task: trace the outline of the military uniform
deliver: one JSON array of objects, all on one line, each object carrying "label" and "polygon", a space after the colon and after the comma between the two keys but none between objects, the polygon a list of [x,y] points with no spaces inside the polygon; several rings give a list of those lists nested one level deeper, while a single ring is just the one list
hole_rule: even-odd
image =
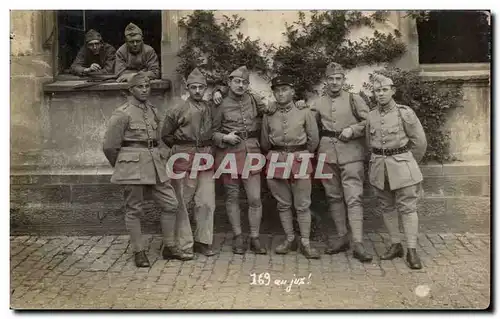
[{"label": "military uniform", "polygon": [[[226,194],[226,210],[235,235],[233,249],[234,253],[244,253],[244,249],[241,236],[241,214],[239,204],[240,181],[245,189],[249,206],[248,215],[250,227],[251,248],[256,252],[266,254],[265,248],[260,247],[258,239],[262,213],[261,190],[261,170],[253,170],[249,172],[248,178],[241,178],[245,164],[247,154],[252,153],[261,154],[259,139],[263,113],[265,112],[266,106],[260,97],[246,93],[240,96],[229,91],[220,106],[214,109],[213,122],[214,133],[213,138],[215,145],[215,168],[218,169],[226,155],[233,155],[236,160],[238,178],[234,179],[228,174],[223,174],[221,178]],[[234,146],[223,141],[223,136],[236,130],[243,141]],[[249,75],[247,68],[241,67],[231,73],[231,77],[239,77],[248,81]]]},{"label": "military uniform", "polygon": [[[144,252],[144,245],[142,239],[140,217],[143,213],[142,205],[146,195],[151,195],[162,208],[161,221],[164,243],[168,246],[175,246],[174,234],[175,230],[173,222],[178,206],[178,202],[173,189],[168,179],[166,164],[170,150],[161,142],[159,132],[159,119],[157,115],[157,109],[149,102],[143,103],[131,96],[126,103],[115,110],[110,120],[108,128],[105,134],[103,149],[104,153],[114,170],[111,180],[112,183],[126,185],[125,194],[125,222],[130,235],[131,246],[136,254]],[[150,262],[146,262],[143,266],[148,266]],[[134,85],[134,81],[129,85]]]},{"label": "military uniform", "polygon": [[[196,101],[190,97],[185,101],[178,104],[167,113],[162,132],[162,138],[166,144],[172,144],[172,154],[183,153],[189,155],[189,159],[176,159],[172,170],[177,174],[186,172],[185,177],[181,179],[172,179],[172,183],[180,203],[176,222],[178,247],[183,251],[192,252],[194,243],[188,212],[188,205],[194,198],[194,215],[196,222],[196,228],[194,236],[195,243],[209,246],[199,251],[207,255],[213,255],[211,248],[213,237],[215,202],[215,183],[213,166],[202,171],[198,171],[195,178],[190,177],[195,153],[212,155],[212,123],[211,106],[205,101]],[[206,84],[205,79],[199,70],[195,69],[188,78],[188,85],[192,83]]]},{"label": "military uniform", "polygon": [[[84,69],[89,67],[95,63],[101,67],[101,71],[94,71],[90,74],[113,74],[116,56],[116,51],[114,47],[107,43],[102,43],[102,45],[98,55],[95,55],[85,46],[80,49],[75,59],[70,68],[72,73],[79,76],[84,76]],[[87,33],[85,37],[85,43],[88,43],[89,41],[96,40],[103,41],[101,36],[96,30],[90,29]]]},{"label": "military uniform", "polygon": [[[342,90],[337,94],[330,93],[319,98],[315,103],[314,109],[316,113],[321,138],[317,154],[325,154],[324,173],[332,174],[332,179],[321,179],[329,206],[329,211],[335,223],[339,239],[335,245],[330,245],[325,252],[330,255],[349,249],[349,242],[347,237],[346,206],[349,217],[349,223],[351,228],[353,241],[356,245],[354,253],[355,257],[363,261],[368,261],[372,259],[364,250],[362,246],[363,234],[363,202],[364,162],[366,147],[364,138],[366,118],[370,109],[360,96]],[[340,74],[345,75],[344,69],[338,63],[333,63],[327,66],[326,75]],[[352,137],[348,140],[341,140],[340,135],[345,128],[352,128]]]},{"label": "military uniform", "polygon": [[[133,54],[128,50],[126,42],[116,52],[116,59],[115,74],[120,75],[124,73],[138,72],[142,71],[146,73],[150,79],[160,79],[160,70],[158,57],[154,49],[150,45],[143,44],[141,52]],[[142,35],[142,29],[131,23],[126,27],[125,32],[126,37],[131,35],[140,34]]]},{"label": "military uniform", "polygon": [[[421,124],[414,111],[407,106],[396,104],[392,99],[385,105],[380,105],[370,112],[367,120],[366,133],[367,142],[372,152],[370,161],[369,180],[374,189],[379,205],[378,206],[391,237],[392,245],[388,252],[381,259],[390,259],[403,256],[399,228],[398,213],[402,214],[403,224],[409,250],[407,258],[411,268],[421,268],[420,261],[415,251],[417,242],[418,225],[417,202],[421,192],[421,183],[423,179],[418,163],[424,156],[427,145],[425,133]],[[374,82],[378,86],[393,86],[392,80],[382,76],[376,76]]]},{"label": "military uniform", "polygon": [[[318,146],[319,138],[317,124],[310,109],[298,109],[293,101],[285,105],[280,105],[272,115],[264,115],[261,134],[261,142],[262,150],[268,153],[266,157],[268,165],[267,180],[269,189],[277,201],[277,209],[287,238],[284,244],[277,247],[276,252],[286,254],[291,248],[294,238],[292,207],[296,210],[301,237],[301,246],[306,248],[305,256],[312,258],[318,258],[319,254],[312,250],[309,242],[311,223],[311,213],[309,208],[311,203],[311,180],[310,175],[314,172],[310,159],[305,172],[300,172],[302,161],[301,153],[313,153]],[[286,163],[288,155],[293,156],[290,177],[284,176],[284,169],[276,169],[275,174],[269,171],[271,158],[277,155],[277,163]],[[281,85],[290,85],[294,83],[287,77],[273,78],[273,87]],[[309,178],[294,178],[304,174],[309,175]]]}]

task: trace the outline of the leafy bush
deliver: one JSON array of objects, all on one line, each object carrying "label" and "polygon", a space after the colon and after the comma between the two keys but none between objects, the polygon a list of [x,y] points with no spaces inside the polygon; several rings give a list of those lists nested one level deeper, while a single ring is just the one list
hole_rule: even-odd
[{"label": "leafy bush", "polygon": [[[376,23],[384,22],[387,17],[387,11],[377,11],[368,16],[364,16],[358,11],[346,11],[332,10],[323,12],[313,11],[308,22],[304,12],[299,12],[298,20],[291,25],[287,25],[284,33],[288,43],[277,48],[273,45],[261,47],[260,40],[252,40],[237,31],[245,19],[234,15],[232,17],[224,16],[222,22],[217,22],[212,11],[198,10],[183,19],[178,24],[187,31],[187,41],[178,54],[182,60],[176,71],[186,77],[194,67],[199,67],[206,75],[209,82],[214,83],[226,81],[229,73],[241,65],[246,65],[248,69],[256,71],[267,80],[276,75],[288,74],[295,79],[297,99],[305,99],[308,94],[322,94],[314,89],[321,81],[327,65],[333,61],[342,64],[347,70],[358,66],[390,62],[400,57],[406,50],[405,44],[399,39],[400,35],[399,30],[394,30],[394,34],[383,34],[375,30],[372,37],[366,37],[354,42],[348,39],[351,28],[363,26],[374,28]],[[449,132],[444,130],[447,110],[459,106],[463,93],[459,87],[445,88],[437,84],[422,81],[417,71],[405,71],[397,69],[387,69],[377,72],[392,78],[397,88],[395,99],[398,103],[408,105],[414,109],[423,125],[428,139],[428,148],[424,161],[435,160],[441,162],[454,159],[449,156]],[[408,16],[424,21],[427,17],[427,11],[411,11]],[[372,98],[361,93],[372,108],[375,104]],[[346,85],[346,89],[351,90],[352,86]],[[364,88],[370,88],[367,83]]]},{"label": "leafy bush", "polygon": [[217,23],[213,11],[196,10],[193,14],[183,18],[179,22],[179,26],[184,28],[187,32],[187,41],[178,54],[181,59],[180,64],[176,70],[186,78],[194,67],[199,67],[206,76],[209,83],[215,83],[225,81],[230,73],[235,69],[243,65],[250,69],[264,73],[268,70],[268,61],[261,54],[260,42],[257,40],[252,41],[249,37],[244,37],[241,32],[234,34],[244,20],[236,15],[231,17],[225,16],[221,23]]}]

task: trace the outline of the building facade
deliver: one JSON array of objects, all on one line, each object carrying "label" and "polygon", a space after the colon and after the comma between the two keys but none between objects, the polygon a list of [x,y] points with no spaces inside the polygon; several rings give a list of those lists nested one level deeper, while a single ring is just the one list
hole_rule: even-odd
[{"label": "building facade", "polygon": [[[89,26],[109,23],[103,33],[104,40],[116,45],[123,42],[123,29],[128,21],[149,21],[140,26],[145,32],[145,43],[154,46],[161,61],[161,79],[153,82],[153,99],[163,113],[174,99],[184,94],[181,77],[175,72],[178,60],[177,54],[185,40],[185,32],[177,22],[191,11],[152,11],[123,14],[94,11],[65,12],[59,11],[11,11],[10,64],[11,68],[11,220],[14,228],[37,231],[45,227],[49,229],[63,225],[87,225],[96,229],[107,227],[96,218],[104,211],[119,212],[120,208],[122,191],[109,183],[111,170],[102,152],[102,140],[107,121],[114,109],[124,101],[125,84],[107,83],[84,89],[74,89],[75,81],[69,81],[62,75],[76,49],[74,43]],[[381,32],[391,32],[398,29],[408,52],[392,64],[403,69],[419,69],[423,78],[445,85],[460,83],[464,91],[464,106],[453,111],[446,123],[451,132],[451,152],[461,161],[456,163],[423,166],[427,181],[424,185],[426,195],[422,209],[439,214],[458,214],[473,220],[480,211],[489,215],[490,155],[490,63],[477,58],[473,61],[459,60],[448,62],[439,53],[433,54],[432,41],[419,34],[416,21],[403,11],[390,12],[387,22],[375,26]],[[216,16],[237,14],[245,19],[240,29],[242,33],[265,43],[281,44],[285,40],[283,34],[285,24],[297,20],[298,11],[259,11],[217,11]],[[348,77],[355,90],[359,90],[368,73],[385,65],[372,65],[351,70]],[[252,75],[252,88],[264,95],[271,95],[268,85],[256,75]],[[374,30],[358,28],[351,31],[350,38],[355,39],[372,34]],[[107,218],[109,225],[120,218],[118,213]],[[424,27],[433,28],[432,20]]]}]

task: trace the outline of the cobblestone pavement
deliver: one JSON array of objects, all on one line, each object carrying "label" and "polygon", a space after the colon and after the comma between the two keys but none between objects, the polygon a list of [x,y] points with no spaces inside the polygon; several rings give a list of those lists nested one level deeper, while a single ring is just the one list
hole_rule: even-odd
[{"label": "cobblestone pavement", "polygon": [[[247,252],[244,256],[231,254],[231,234],[216,234],[214,245],[222,250],[219,255],[212,257],[199,256],[193,261],[163,261],[160,256],[161,237],[157,236],[146,236],[149,243],[148,255],[152,264],[151,268],[139,269],[134,266],[127,236],[45,237],[11,236],[11,309],[39,309],[43,308],[82,309],[136,308],[143,309],[237,309],[260,308],[278,309],[283,308],[376,309],[393,308],[465,308],[484,309],[490,305],[490,236],[486,234],[456,233],[420,234],[418,251],[425,267],[417,271],[408,269],[403,260],[381,261],[378,257],[388,245],[387,234],[371,233],[366,236],[367,249],[377,255],[371,264],[362,264],[352,258],[351,252],[331,256],[323,254],[320,260],[308,260],[295,251],[284,257],[273,253],[263,256]],[[261,239],[270,247],[275,247],[284,237],[263,235]],[[321,243],[316,243],[317,248],[322,248]]]}]

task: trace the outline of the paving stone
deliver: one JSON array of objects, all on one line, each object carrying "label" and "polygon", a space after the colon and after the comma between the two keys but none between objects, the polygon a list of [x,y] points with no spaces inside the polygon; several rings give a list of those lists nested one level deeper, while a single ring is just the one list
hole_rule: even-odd
[{"label": "paving stone", "polygon": [[[128,245],[128,236],[60,237],[11,237],[11,308],[90,309],[291,309],[295,308],[314,309],[413,309],[456,308],[463,309],[488,307],[490,296],[490,275],[489,234],[420,233],[418,252],[425,266],[423,270],[410,270],[401,258],[391,261],[380,261],[377,256],[372,263],[362,264],[352,258],[352,252],[331,255],[322,255],[320,260],[308,260],[296,252],[283,256],[272,254],[261,256],[249,253],[242,256],[231,254],[231,240],[224,241],[221,254],[213,258],[200,257],[191,262],[169,261],[151,259],[153,267],[138,269],[134,265],[131,253],[124,253]],[[389,244],[387,233],[370,233],[366,236],[366,248],[378,255],[383,253]],[[161,236],[147,236],[151,249],[148,254],[158,259]],[[271,279],[268,285],[251,285],[253,273],[257,275],[268,273]],[[310,282],[302,285],[292,283],[288,292],[287,287],[294,278],[306,277],[310,274]],[[283,238],[278,236],[269,239],[271,251]],[[275,285],[275,279],[287,281],[281,285]]]}]

